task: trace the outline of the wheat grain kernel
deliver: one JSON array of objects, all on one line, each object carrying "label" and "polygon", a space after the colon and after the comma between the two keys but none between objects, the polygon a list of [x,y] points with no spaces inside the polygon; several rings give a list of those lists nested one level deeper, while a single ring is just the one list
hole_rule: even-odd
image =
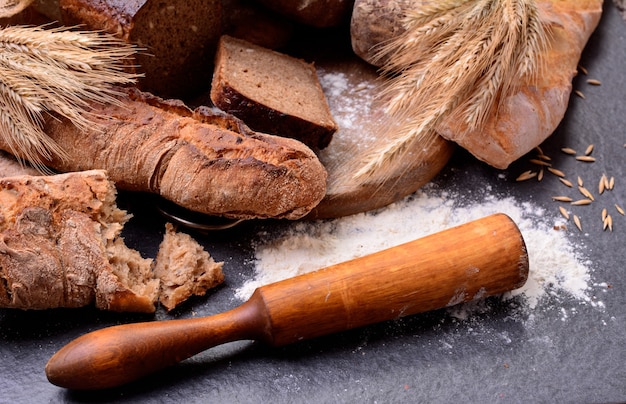
[{"label": "wheat grain kernel", "polygon": [[575,94],[582,99],[585,99],[586,98],[583,92],[579,90],[577,90],[576,89]]},{"label": "wheat grain kernel", "polygon": [[544,154],[538,154],[536,157],[541,160],[548,162],[552,160],[552,158]]},{"label": "wheat grain kernel", "polygon": [[588,71],[584,66],[580,65],[578,66],[578,70],[584,74],[584,75],[588,75]]},{"label": "wheat grain kernel", "polygon": [[608,212],[606,208],[604,208],[601,213],[602,217],[602,221],[604,222],[605,221],[608,214]]},{"label": "wheat grain kernel", "polygon": [[552,197],[553,201],[564,202],[572,202],[573,199],[569,197],[565,196],[556,196]]},{"label": "wheat grain kernel", "polygon": [[573,188],[573,184],[568,180],[564,178],[559,177],[559,180],[565,185],[571,188],[572,186]]},{"label": "wheat grain kernel", "polygon": [[[572,155],[576,155],[577,153],[574,149],[566,147],[565,147],[561,149],[562,152],[566,154]],[[626,148],[626,145],[625,146]]]},{"label": "wheat grain kernel", "polygon": [[579,175],[577,178],[577,182],[578,186],[582,187],[583,185],[583,181],[581,177]]},{"label": "wheat grain kernel", "polygon": [[552,165],[550,163],[543,160],[537,159],[530,159],[529,162],[536,165],[548,167]]},{"label": "wheat grain kernel", "polygon": [[611,190],[613,190],[615,183],[615,178],[612,176],[609,181],[608,189]]},{"label": "wheat grain kernel", "polygon": [[599,194],[603,194],[606,188],[606,175],[605,177],[604,173],[600,179],[598,186],[598,190]]},{"label": "wheat grain kernel", "polygon": [[539,171],[537,178],[538,181],[542,181],[542,180],[544,176],[544,170],[542,167]]},{"label": "wheat grain kernel", "polygon": [[528,170],[519,175],[516,179],[516,181],[524,181],[528,180],[537,176],[537,172],[534,172],[530,170]]},{"label": "wheat grain kernel", "polygon": [[580,193],[587,198],[593,201],[595,199],[591,193],[584,187],[583,186],[579,186],[578,188]]},{"label": "wheat grain kernel", "polygon": [[561,206],[559,206],[559,210],[562,216],[567,220],[569,220],[570,217],[569,214],[566,209]]},{"label": "wheat grain kernel", "polygon": [[573,218],[575,224],[578,229],[582,232],[582,225],[580,219],[577,215],[574,215]]},{"label": "wheat grain kernel", "polygon": [[583,162],[587,162],[591,163],[596,161],[597,160],[593,157],[589,156],[578,156],[577,155],[576,160]]},{"label": "wheat grain kernel", "polygon": [[584,154],[588,156],[589,155],[591,154],[594,148],[594,145],[592,144],[590,144],[586,149]]},{"label": "wheat grain kernel", "polygon": [[622,215],[626,215],[626,213],[622,207],[617,204],[615,204],[615,207],[618,212]]},{"label": "wheat grain kernel", "polygon": [[576,206],[583,206],[588,205],[592,203],[592,200],[590,199],[582,199],[578,200],[571,202],[571,205]]},{"label": "wheat grain kernel", "polygon": [[551,167],[547,167],[547,170],[551,173],[557,176],[562,178],[565,177],[565,174],[561,171],[555,168]]},{"label": "wheat grain kernel", "polygon": [[602,84],[600,80],[594,79],[589,79],[588,78],[587,83],[591,85],[595,85],[598,86]]}]

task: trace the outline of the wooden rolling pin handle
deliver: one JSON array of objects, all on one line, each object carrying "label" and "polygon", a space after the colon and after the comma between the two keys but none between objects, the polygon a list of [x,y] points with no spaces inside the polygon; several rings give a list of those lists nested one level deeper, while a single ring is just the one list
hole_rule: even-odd
[{"label": "wooden rolling pin handle", "polygon": [[121,385],[177,363],[214,346],[228,342],[239,340],[261,340],[266,339],[262,334],[267,328],[263,307],[258,300],[251,299],[240,306],[226,312],[207,317],[164,321],[135,323],[109,327],[83,335],[67,344],[50,358],[45,369],[48,380],[52,383],[65,388],[81,390],[103,389]]},{"label": "wooden rolling pin handle", "polygon": [[209,317],[123,325],[107,328],[84,335],[71,342],[56,353],[47,364],[46,373],[51,383],[71,389],[99,389],[121,385],[159,369],[169,366],[218,344],[243,339],[261,340],[272,345],[281,345],[456,304],[505,292],[522,286],[528,277],[528,257],[522,237],[516,225],[505,215],[497,214],[373,254],[258,288],[247,302],[232,310]]}]

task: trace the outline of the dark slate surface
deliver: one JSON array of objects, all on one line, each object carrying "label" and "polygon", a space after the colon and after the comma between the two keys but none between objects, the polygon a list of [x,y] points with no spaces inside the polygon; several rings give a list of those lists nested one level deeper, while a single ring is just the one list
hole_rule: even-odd
[{"label": "dark slate surface", "polygon": [[[105,313],[89,309],[31,312],[0,310],[0,402],[22,403],[155,402],[467,402],[550,402],[601,403],[626,401],[626,218],[616,215],[613,234],[602,232],[600,226],[587,226],[586,233],[570,232],[571,243],[583,246],[593,268],[593,280],[607,283],[611,288],[595,288],[606,307],[602,310],[562,296],[535,314],[531,325],[512,317],[518,303],[487,300],[487,309],[465,321],[451,317],[446,311],[436,311],[280,348],[245,341],[232,343],[209,350],[181,364],[140,381],[115,389],[96,393],[67,391],[47,383],[43,369],[51,354],[82,333],[116,324],[215,314],[238,305],[232,291],[251,275],[252,240],[261,229],[272,231],[282,223],[248,223],[224,233],[194,234],[218,260],[225,261],[227,284],[205,297],[193,300],[170,315],[160,311],[154,316]],[[585,84],[585,77],[575,78],[575,87],[585,92],[585,101],[573,95],[567,116],[556,133],[541,146],[547,154],[557,157],[556,166],[568,173],[581,166],[557,151],[565,145],[582,151],[591,142],[600,161],[586,166],[585,178],[598,178],[604,171],[616,177],[617,185],[606,201],[607,206],[617,203],[626,208],[626,113],[625,109],[626,25],[611,2],[607,2],[605,16],[585,51],[582,63],[603,85],[596,88]],[[515,183],[514,178],[526,167],[523,159],[501,174],[459,151],[444,171],[433,181],[442,186],[451,185],[462,188],[487,187],[554,210],[554,182]],[[153,211],[150,200],[138,195],[121,194],[119,204],[136,214],[125,231],[127,244],[152,257],[162,236],[163,220]],[[564,322],[562,309],[570,314]]]}]

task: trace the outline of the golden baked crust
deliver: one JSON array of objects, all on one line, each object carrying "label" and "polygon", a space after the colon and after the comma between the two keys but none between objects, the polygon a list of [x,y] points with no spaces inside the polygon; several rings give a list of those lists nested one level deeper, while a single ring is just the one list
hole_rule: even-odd
[{"label": "golden baked crust", "polygon": [[192,111],[177,101],[168,101],[129,88],[129,97],[121,97],[119,105],[96,105],[94,112],[100,116],[92,132],[83,133],[66,120],[53,116],[47,120],[45,132],[70,155],[67,159],[54,158],[48,165],[63,172],[105,169],[118,189],[156,193],[181,206],[194,211],[211,215],[245,219],[256,218],[278,218],[297,219],[305,215],[318,204],[326,192],[326,170],[312,150],[297,140],[253,132],[234,117],[202,108]]},{"label": "golden baked crust", "polygon": [[[548,48],[542,55],[543,69],[537,83],[525,82],[516,91],[503,101],[499,111],[492,110],[484,128],[467,133],[461,121],[453,118],[446,119],[437,128],[438,133],[443,137],[460,145],[479,159],[497,168],[505,168],[540,144],[553,133],[565,115],[572,89],[572,80],[576,73],[579,60],[586,43],[598,24],[602,13],[602,0],[542,0],[537,2],[543,22],[549,24],[552,31]],[[351,23],[352,46],[356,54],[372,64],[377,47],[403,31],[400,17],[407,8],[418,8],[427,3],[423,0],[356,0]]]},{"label": "golden baked crust", "polygon": [[200,3],[180,1],[117,0],[59,0],[63,24],[67,26],[80,26],[92,30],[104,30],[145,49],[136,55],[134,63],[138,65],[140,72],[145,73],[145,79],[140,80],[141,89],[170,97],[190,97],[208,89],[210,83],[212,58],[217,42],[222,31],[222,0],[207,0]]},{"label": "golden baked crust", "polygon": [[0,307],[27,309],[43,309],[61,307],[80,307],[94,304],[102,310],[154,312],[159,282],[152,277],[152,260],[142,258],[139,253],[125,246],[119,236],[124,224],[129,218],[126,212],[117,208],[115,204],[116,190],[103,171],[96,170],[49,176],[31,176],[25,175],[0,179]]}]

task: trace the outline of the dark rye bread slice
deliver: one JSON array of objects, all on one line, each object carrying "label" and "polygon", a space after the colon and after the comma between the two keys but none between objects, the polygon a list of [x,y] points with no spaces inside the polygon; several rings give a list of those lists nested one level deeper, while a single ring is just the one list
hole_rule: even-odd
[{"label": "dark rye bread slice", "polygon": [[300,59],[262,47],[224,34],[220,40],[215,60],[215,67],[210,95],[212,102],[219,108],[240,118],[251,128],[256,131],[298,139],[313,149],[322,149],[328,146],[337,127],[331,113],[314,66]]},{"label": "dark rye bread slice", "polygon": [[169,98],[188,98],[207,91],[210,83],[213,57],[217,43],[222,32],[222,0],[207,0],[199,2],[152,0],[58,0],[63,23],[67,26],[79,26],[94,30],[103,30],[146,49],[136,55],[136,62],[139,66],[139,71],[145,74],[145,79],[140,80],[141,89]]}]

